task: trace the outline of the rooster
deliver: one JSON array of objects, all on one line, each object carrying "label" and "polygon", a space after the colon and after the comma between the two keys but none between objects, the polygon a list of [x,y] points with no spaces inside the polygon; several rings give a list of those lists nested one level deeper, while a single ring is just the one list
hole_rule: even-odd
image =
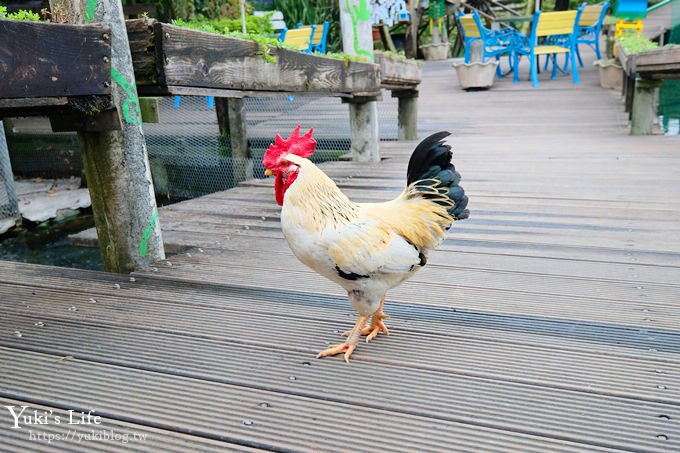
[{"label": "rooster", "polygon": [[427,263],[428,253],[442,242],[453,222],[469,217],[468,199],[459,183],[460,175],[451,162],[452,153],[443,140],[450,132],[438,132],[424,139],[415,149],[408,164],[406,189],[392,201],[377,203],[355,203],[342,193],[333,181],[309,160],[317,144],[312,136],[313,128],[301,136],[299,124],[287,139],[277,136],[264,155],[265,176],[275,175],[274,189],[277,203],[281,206],[281,228],[289,246],[300,261],[318,273],[343,287],[347,291],[349,302],[360,315],[354,328],[344,333],[346,342],[333,345],[318,354],[318,358],[343,353],[347,364],[362,335],[370,341],[380,333],[390,334],[383,320],[389,317],[383,311],[386,292],[409,278]]}]

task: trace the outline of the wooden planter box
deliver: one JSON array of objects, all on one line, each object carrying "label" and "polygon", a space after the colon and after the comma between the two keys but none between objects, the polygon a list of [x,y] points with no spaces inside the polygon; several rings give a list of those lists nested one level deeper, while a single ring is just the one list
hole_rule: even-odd
[{"label": "wooden planter box", "polygon": [[79,25],[7,20],[0,20],[0,107],[0,116],[21,116],[51,112],[59,109],[83,112],[101,111],[111,106],[111,52],[109,28],[101,25]]},{"label": "wooden planter box", "polygon": [[646,51],[635,54],[633,62],[632,69],[643,78],[655,80],[680,79],[680,45],[675,45]]},{"label": "wooden planter box", "polygon": [[175,26],[151,20],[140,19],[126,22],[139,93],[154,95],[183,94],[211,94],[209,90],[215,90],[214,95],[225,97],[241,97],[270,92],[315,93],[347,97],[358,96],[377,96],[380,91],[380,69],[376,64],[347,61],[270,46],[269,51],[275,58],[276,62],[265,62],[259,43]]},{"label": "wooden planter box", "polygon": [[396,90],[403,89],[414,89],[422,82],[422,71],[421,64],[415,60],[398,58],[381,52],[375,52],[375,63],[380,66],[381,83],[382,87]]}]

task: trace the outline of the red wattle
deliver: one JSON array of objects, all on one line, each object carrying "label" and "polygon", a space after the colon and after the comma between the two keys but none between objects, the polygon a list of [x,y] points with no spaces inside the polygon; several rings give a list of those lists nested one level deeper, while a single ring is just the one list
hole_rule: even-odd
[{"label": "red wattle", "polygon": [[275,186],[274,184],[276,202],[279,206],[283,206],[284,192],[285,190],[283,180],[283,174],[277,174],[275,180]]},{"label": "red wattle", "polygon": [[276,175],[275,184],[274,186],[275,190],[275,194],[277,203],[281,206],[283,205],[285,192],[296,179],[298,175],[298,171],[294,171],[289,173],[280,173]]}]

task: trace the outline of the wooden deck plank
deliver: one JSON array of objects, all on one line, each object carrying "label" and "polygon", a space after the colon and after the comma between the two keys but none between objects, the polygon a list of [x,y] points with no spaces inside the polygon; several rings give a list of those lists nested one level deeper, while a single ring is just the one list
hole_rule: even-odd
[{"label": "wooden deck plank", "polygon": [[[220,283],[196,282],[179,279],[137,277],[130,282],[127,277],[40,266],[20,265],[4,266],[1,274],[6,280],[8,298],[14,299],[19,297],[18,308],[23,307],[21,300],[34,298],[52,308],[43,298],[48,294],[56,294],[51,298],[64,305],[52,315],[68,316],[60,319],[73,320],[76,313],[63,313],[73,306],[94,310],[90,300],[100,301],[104,297],[111,300],[114,307],[122,301],[143,301],[152,311],[154,301],[162,301],[164,305],[170,303],[241,311],[248,310],[258,314],[294,315],[307,320],[326,320],[323,310],[332,308],[337,311],[338,321],[351,314],[343,295],[323,295],[316,291],[311,293],[288,290],[265,290]],[[560,343],[559,348],[597,350],[597,342],[607,339],[620,347],[631,346],[621,354],[629,356],[643,357],[652,348],[657,348],[653,356],[672,361],[674,356],[659,355],[677,349],[675,333],[651,329],[637,329],[615,324],[580,323],[576,321],[554,320],[532,316],[523,321],[521,316],[457,310],[452,315],[452,310],[410,305],[395,304],[391,309],[395,315],[392,323],[407,322],[403,325],[425,332],[439,331],[448,335],[467,337],[484,337],[492,334],[493,330],[482,330],[476,333],[477,325],[500,329],[501,335],[492,335],[492,341],[527,344],[536,344],[549,348],[558,339],[567,344]],[[38,316],[42,311],[27,306],[25,312],[29,316]],[[529,335],[530,332],[547,335],[548,341]],[[429,330],[426,324],[418,323],[428,319],[434,324]],[[455,330],[445,326],[447,322],[456,325]],[[72,298],[65,298],[64,294],[73,294]],[[257,303],[249,302],[254,296]],[[332,330],[337,331],[337,321]]]},{"label": "wooden deck plank", "polygon": [[[219,442],[170,430],[162,430],[123,421],[102,417],[99,423],[85,424],[69,424],[71,416],[68,411],[57,407],[31,403],[30,407],[41,415],[48,414],[50,423],[40,425],[39,430],[23,428],[14,430],[12,417],[0,425],[3,447],[7,451],[53,452],[58,444],[60,451],[80,452],[88,453],[93,451],[92,444],[97,445],[98,449],[110,452],[155,451],[185,453],[189,450],[205,452],[235,452],[251,453],[267,451],[224,442]],[[0,397],[0,403],[3,407],[14,406],[15,413],[19,413],[27,402]],[[54,423],[57,416],[61,420],[59,424]],[[75,421],[79,414],[76,411]]]},{"label": "wooden deck plank", "polygon": [[[164,240],[179,254],[129,276],[0,261],[0,379],[0,397],[42,408],[98,410],[113,428],[157,432],[170,451],[186,439],[188,448],[260,448],[272,451],[368,451],[382,435],[384,451],[559,452],[663,452],[680,450],[680,389],[676,384],[680,371],[680,230],[679,140],[674,137],[628,137],[624,109],[610,93],[598,87],[593,67],[583,68],[581,85],[542,73],[540,89],[502,79],[486,92],[465,93],[456,88],[450,61],[425,64],[420,99],[420,136],[443,129],[451,130],[456,162],[471,200],[472,218],[457,225],[423,271],[388,295],[387,308],[392,335],[359,346],[349,367],[339,358],[316,360],[313,355],[337,337],[355,318],[342,290],[299,264],[283,240],[270,180],[252,180],[237,188],[160,209]],[[376,165],[331,161],[322,165],[348,195],[359,201],[385,200],[401,191],[407,159],[415,143],[385,142],[380,145],[385,160]],[[12,431],[11,445],[26,448],[27,442]]]},{"label": "wooden deck plank", "polygon": [[[273,449],[339,451],[347,450],[366,451],[374,445],[376,432],[380,437],[381,446],[389,451],[440,451],[443,445],[456,445],[463,449],[476,449],[510,451],[502,445],[512,443],[528,451],[539,451],[546,447],[554,451],[579,451],[579,444],[570,439],[549,440],[529,433],[516,433],[479,426],[472,427],[463,423],[415,415],[402,414],[366,406],[351,406],[333,401],[324,401],[296,395],[247,388],[221,383],[78,360],[58,361],[58,356],[0,348],[0,357],[20,365],[0,378],[5,383],[12,378],[15,395],[31,394],[33,398],[49,401],[59,395],[60,403],[75,407],[106,407],[99,412],[110,418],[126,417],[142,425],[176,430],[219,440],[233,441]],[[338,420],[342,420],[343,427],[353,432],[354,436],[346,436],[345,431],[337,428]],[[145,396],[143,400],[135,401],[126,396],[131,392]],[[404,427],[417,436],[409,440],[403,437]],[[593,445],[593,451],[606,451],[606,447]],[[485,434],[477,438],[471,435],[473,430]],[[301,383],[286,379],[291,387]],[[51,391],[44,386],[47,381],[50,385]]]},{"label": "wooden deck plank", "polygon": [[[46,349],[75,351],[78,359],[117,364],[198,379],[222,382],[227,375],[228,383],[262,390],[296,394],[317,398],[333,393],[332,400],[345,404],[357,404],[395,412],[419,412],[424,407],[436,410],[436,418],[455,420],[465,418],[468,412],[486,414],[476,422],[491,427],[512,430],[518,418],[526,418],[526,411],[517,409],[532,407],[532,417],[541,418],[536,430],[559,430],[561,424],[580,424],[589,421],[580,417],[579,421],[568,420],[577,406],[579,397],[573,398],[570,392],[563,392],[564,401],[538,388],[538,395],[525,386],[514,384],[507,385],[473,377],[444,375],[400,368],[396,366],[383,366],[378,374],[384,384],[377,394],[369,387],[371,364],[359,365],[358,374],[344,375],[337,370],[306,365],[306,357],[298,353],[284,353],[225,345],[219,342],[209,342],[171,336],[149,339],[132,332],[105,330],[97,335],[97,329],[92,329],[84,343],[63,338],[45,339]],[[613,405],[622,410],[617,417],[617,423],[626,424],[626,406],[630,409],[633,405],[622,400],[606,396],[593,398],[588,403],[593,410],[591,417],[598,417],[597,411],[605,411]],[[661,404],[652,404],[646,417],[636,413],[632,416],[632,420],[647,420],[649,430],[654,431],[665,427],[655,414],[659,413],[674,415],[675,407]],[[499,392],[513,394],[505,397],[509,400],[517,398],[516,405],[497,410],[487,398]],[[255,363],[266,364],[274,378],[247,372]],[[160,347],[154,355],[146,352],[154,340]],[[292,386],[287,380],[292,374],[301,385]],[[63,330],[61,325],[59,330],[66,333],[83,329],[75,326]],[[590,429],[596,429],[597,424],[607,423],[599,419]],[[456,406],[445,403],[456,400]],[[554,405],[554,410],[549,410],[549,405]],[[640,427],[640,421],[633,422]]]},{"label": "wooden deck plank", "polygon": [[[662,369],[671,374],[680,373],[678,334],[672,331],[650,328],[636,334],[630,327],[612,324],[577,325],[573,322],[516,316],[494,322],[481,314],[454,312],[427,307],[395,305],[392,326],[395,334],[381,344],[379,351],[371,345],[359,348],[356,358],[366,361],[529,384],[539,382],[544,386],[670,402],[680,402],[680,388],[660,389],[656,387],[665,377],[649,371]],[[51,331],[50,323],[68,324],[137,329],[139,337],[150,334],[150,342],[157,341],[160,332],[233,344],[302,352],[311,360],[315,350],[323,348],[323,337],[328,342],[335,340],[340,330],[351,323],[351,312],[343,308],[345,303],[342,297],[320,299],[314,295],[295,294],[286,299],[286,294],[235,288],[185,289],[173,282],[157,281],[158,288],[145,283],[140,290],[124,287],[114,292],[108,284],[98,291],[85,287],[98,283],[82,281],[83,292],[52,289],[59,286],[54,280],[40,290],[27,286],[15,286],[2,295],[6,302],[2,312],[29,318],[15,320],[15,329],[22,333],[22,337],[10,337],[8,345],[16,347],[31,345],[34,337]],[[564,370],[562,364],[566,360],[572,366]],[[171,293],[175,295],[172,302],[165,302]],[[597,342],[603,342],[606,346],[598,350]],[[499,331],[494,336],[484,328]],[[34,322],[44,322],[44,326],[35,326]]]}]

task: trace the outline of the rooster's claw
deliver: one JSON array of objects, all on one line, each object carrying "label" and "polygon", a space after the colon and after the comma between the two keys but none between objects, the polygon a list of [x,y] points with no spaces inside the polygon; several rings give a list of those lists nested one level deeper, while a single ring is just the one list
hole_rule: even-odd
[{"label": "rooster's claw", "polygon": [[316,358],[320,358],[328,356],[336,355],[344,352],[344,360],[349,364],[349,359],[356,348],[357,344],[342,343],[340,344],[333,345],[318,354]]}]

